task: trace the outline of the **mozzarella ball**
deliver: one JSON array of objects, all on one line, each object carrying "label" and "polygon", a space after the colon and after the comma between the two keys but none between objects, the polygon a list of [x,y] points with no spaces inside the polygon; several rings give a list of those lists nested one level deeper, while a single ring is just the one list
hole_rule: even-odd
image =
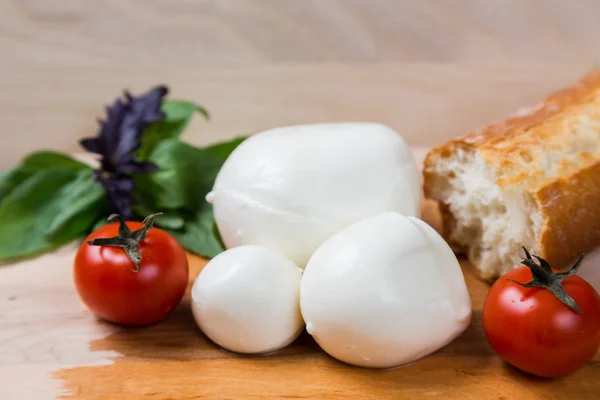
[{"label": "mozzarella ball", "polygon": [[213,204],[215,219],[221,236],[227,248],[250,244],[263,245],[279,252],[300,266],[304,266],[317,247],[333,234],[361,218],[387,211],[395,211],[405,215],[418,216],[420,211],[421,179],[413,155],[402,137],[388,126],[372,123],[326,123],[322,124],[292,126],[269,130],[252,136],[242,143],[229,157],[218,174],[212,191],[206,199]]},{"label": "mozzarella ball", "polygon": [[302,270],[292,262],[270,249],[260,246],[242,246],[220,253],[206,265],[194,283],[192,289],[192,310],[195,321],[207,337],[220,346],[231,351],[241,353],[267,353],[283,348],[295,340],[304,329],[304,325],[299,308],[299,293]]},{"label": "mozzarella ball", "polygon": [[466,329],[471,319],[471,303],[459,264],[451,249],[437,232],[422,220],[393,213],[383,213],[355,223],[332,237],[319,247],[305,268],[301,288],[301,309],[308,331],[325,351],[335,358],[350,364],[366,367],[384,368],[397,366],[415,361],[445,346]]}]

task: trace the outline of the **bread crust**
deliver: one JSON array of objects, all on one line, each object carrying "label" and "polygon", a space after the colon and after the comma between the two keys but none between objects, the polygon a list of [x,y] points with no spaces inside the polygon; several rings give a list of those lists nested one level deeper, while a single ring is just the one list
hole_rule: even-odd
[{"label": "bread crust", "polygon": [[537,252],[557,268],[564,268],[583,253],[591,251],[600,245],[600,69],[591,72],[569,87],[551,94],[535,106],[518,112],[504,120],[494,123],[460,138],[454,139],[431,150],[424,160],[424,197],[439,201],[444,225],[444,236],[448,239],[456,222],[444,198],[435,198],[436,187],[439,183],[434,167],[437,161],[451,156],[459,150],[477,153],[496,173],[496,183],[502,190],[523,193],[535,202],[543,217],[543,225],[537,239]]},{"label": "bread crust", "polygon": [[596,162],[566,177],[558,178],[536,192],[536,197],[541,210],[545,218],[545,224],[542,230],[538,245],[544,258],[557,268],[563,268],[567,266],[584,253],[591,251],[600,245],[600,162]]}]

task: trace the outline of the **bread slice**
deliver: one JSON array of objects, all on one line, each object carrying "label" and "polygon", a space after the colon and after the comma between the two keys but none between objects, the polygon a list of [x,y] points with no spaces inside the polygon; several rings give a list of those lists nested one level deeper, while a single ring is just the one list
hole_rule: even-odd
[{"label": "bread slice", "polygon": [[444,235],[456,252],[465,253],[484,279],[491,280],[520,265],[518,260],[524,256],[521,246],[547,259],[554,267],[564,268],[583,253],[600,246],[600,70],[596,70],[583,77],[580,81],[565,89],[554,93],[533,107],[519,111],[508,118],[460,138],[455,139],[430,151],[424,161],[424,192],[426,197],[439,201],[444,225]]}]

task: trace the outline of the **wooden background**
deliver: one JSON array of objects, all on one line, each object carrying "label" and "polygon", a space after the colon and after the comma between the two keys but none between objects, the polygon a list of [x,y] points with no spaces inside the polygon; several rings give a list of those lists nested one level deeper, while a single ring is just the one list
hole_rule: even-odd
[{"label": "wooden background", "polygon": [[575,78],[582,71],[589,69],[600,55],[600,3],[596,0],[425,0],[419,1],[371,0],[0,0],[0,107],[2,114],[0,168],[7,168],[35,148],[77,149],[76,138],[95,133],[95,117],[102,114],[102,107],[126,88],[138,93],[161,81],[170,85],[173,97],[191,98],[205,105],[214,113],[211,125],[198,125],[190,132],[189,141],[201,143],[289,123],[357,119],[382,121],[401,131],[412,143],[427,144],[431,137],[450,137],[505,115],[516,107],[534,101],[544,93]]},{"label": "wooden background", "polygon": [[[285,124],[325,121],[369,120],[386,123],[401,132],[412,145],[423,150],[536,102],[544,94],[572,81],[593,66],[600,55],[600,2],[596,0],[433,0],[425,1],[355,0],[0,0],[0,171],[14,165],[25,153],[42,148],[78,151],[77,139],[96,133],[95,118],[102,115],[102,107],[127,88],[138,93],[160,82],[170,85],[173,96],[203,103],[214,115],[210,124],[197,119],[185,136],[191,143],[202,144]],[[280,356],[259,360],[241,359],[220,352],[195,331],[185,302],[171,319],[146,331],[122,331],[94,320],[80,304],[70,282],[73,245],[41,258],[0,268],[0,400],[51,399],[62,393],[83,399],[265,398],[283,394],[300,398],[357,399],[403,398],[492,399],[597,399],[600,388],[599,358],[572,378],[549,383],[525,377],[502,364],[483,340],[478,313],[467,333],[445,350],[411,367],[382,373],[347,368],[326,357],[306,336]],[[480,308],[487,287],[473,278],[468,265],[464,267],[476,310]],[[193,258],[193,276],[203,263]]]}]

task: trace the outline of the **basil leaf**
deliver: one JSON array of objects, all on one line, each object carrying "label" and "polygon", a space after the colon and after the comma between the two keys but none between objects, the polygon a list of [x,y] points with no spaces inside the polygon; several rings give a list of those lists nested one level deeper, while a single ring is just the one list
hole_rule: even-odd
[{"label": "basil leaf", "polygon": [[[76,169],[63,168],[43,168],[25,180],[7,195],[0,205],[0,259],[4,260],[27,256],[62,245],[85,233],[89,226],[85,226],[87,221],[92,224],[98,213],[98,209],[91,205],[92,201],[100,203],[103,199],[84,202],[74,202],[73,196],[68,193],[72,190],[81,191],[75,187],[75,181],[89,189],[90,175],[88,180],[80,177],[84,174]],[[77,216],[76,221],[70,217],[57,215],[57,210],[69,210],[61,212]],[[52,237],[46,234],[51,226],[55,227]],[[79,207],[79,211],[67,209]],[[63,224],[55,222],[62,220]]]},{"label": "basil leaf", "polygon": [[[210,118],[209,112],[201,106],[188,101],[174,100],[165,100],[162,104],[161,110],[166,114],[166,119],[177,120],[181,120],[188,119],[192,116],[194,112],[198,112],[207,120],[211,119]],[[182,129],[178,134],[182,133],[184,129]]]},{"label": "basil leaf", "polygon": [[105,216],[101,216],[103,217],[97,219],[92,225],[90,229],[87,231],[92,232],[100,228],[108,223],[107,219]]},{"label": "basil leaf", "polygon": [[182,245],[187,250],[206,257],[213,257],[225,249],[215,224],[212,207],[205,199],[206,194],[212,189],[216,177],[226,158],[246,138],[238,137],[230,141],[224,142],[202,149],[188,145],[176,139],[166,140],[159,142],[147,160],[159,166],[158,170],[150,174],[139,175],[135,177],[137,189],[136,196],[142,205],[135,210],[137,214],[142,216],[161,211],[166,214],[157,217],[156,224],[174,236]]},{"label": "basil leaf", "polygon": [[224,142],[220,142],[203,149],[207,152],[223,159],[227,159],[232,152],[245,140],[248,138],[244,136],[240,136],[228,141]]},{"label": "basil leaf", "polygon": [[26,157],[21,165],[26,169],[36,171],[45,168],[55,168],[60,167],[74,169],[91,169],[91,167],[64,154],[51,151],[42,151],[33,153]]},{"label": "basil leaf", "polygon": [[156,225],[162,228],[171,229],[182,229],[185,225],[185,221],[183,217],[177,213],[173,211],[169,211],[156,216],[155,221]]},{"label": "basil leaf", "polygon": [[155,225],[161,228],[172,229],[180,229],[184,227],[185,223],[184,217],[176,210],[161,211],[157,206],[151,206],[145,202],[134,207],[135,214],[142,220],[146,217],[151,214],[163,213],[155,216]]},{"label": "basil leaf", "polygon": [[19,185],[32,175],[32,173],[22,168],[17,168],[7,171],[0,176],[0,205],[4,198],[8,195]]},{"label": "basil leaf", "polygon": [[50,168],[63,168],[73,170],[81,170],[86,169],[91,170],[90,166],[75,160],[68,156],[60,153],[49,151],[42,151],[33,153],[24,159],[20,166],[5,172],[0,175],[0,203],[12,191],[23,182],[37,172],[43,169]]},{"label": "basil leaf", "polygon": [[150,125],[144,132],[141,139],[142,144],[136,155],[142,160],[146,160],[161,141],[168,139],[172,139],[179,138],[188,125],[196,111],[201,114],[208,120],[209,116],[208,111],[202,107],[191,102],[174,100],[163,100],[161,107],[161,111],[165,114],[165,118]]},{"label": "basil leaf", "polygon": [[222,165],[223,160],[201,149],[188,145],[177,140],[168,140],[159,143],[155,150],[150,156],[149,161],[159,165],[159,169],[153,173],[136,176],[136,183],[138,190],[138,198],[148,204],[152,204],[159,210],[164,210],[184,208],[196,211],[201,204],[205,203],[205,196],[211,189],[217,174]]},{"label": "basil leaf", "polygon": [[44,233],[47,236],[55,240],[61,241],[62,236],[69,235],[73,232],[84,232],[92,226],[100,215],[106,215],[107,204],[105,200],[106,196],[103,187],[92,177],[92,171],[83,170],[79,172],[76,178],[59,189],[54,196],[61,201],[56,201],[50,204],[44,211],[50,215],[54,216]]},{"label": "basil leaf", "polygon": [[196,210],[196,214],[186,219],[186,223],[184,228],[180,230],[175,230],[167,229],[168,232],[177,239],[182,246],[187,250],[208,258],[211,258],[222,252],[224,248],[219,240],[213,233],[213,216],[212,207],[209,203],[205,202]]}]

